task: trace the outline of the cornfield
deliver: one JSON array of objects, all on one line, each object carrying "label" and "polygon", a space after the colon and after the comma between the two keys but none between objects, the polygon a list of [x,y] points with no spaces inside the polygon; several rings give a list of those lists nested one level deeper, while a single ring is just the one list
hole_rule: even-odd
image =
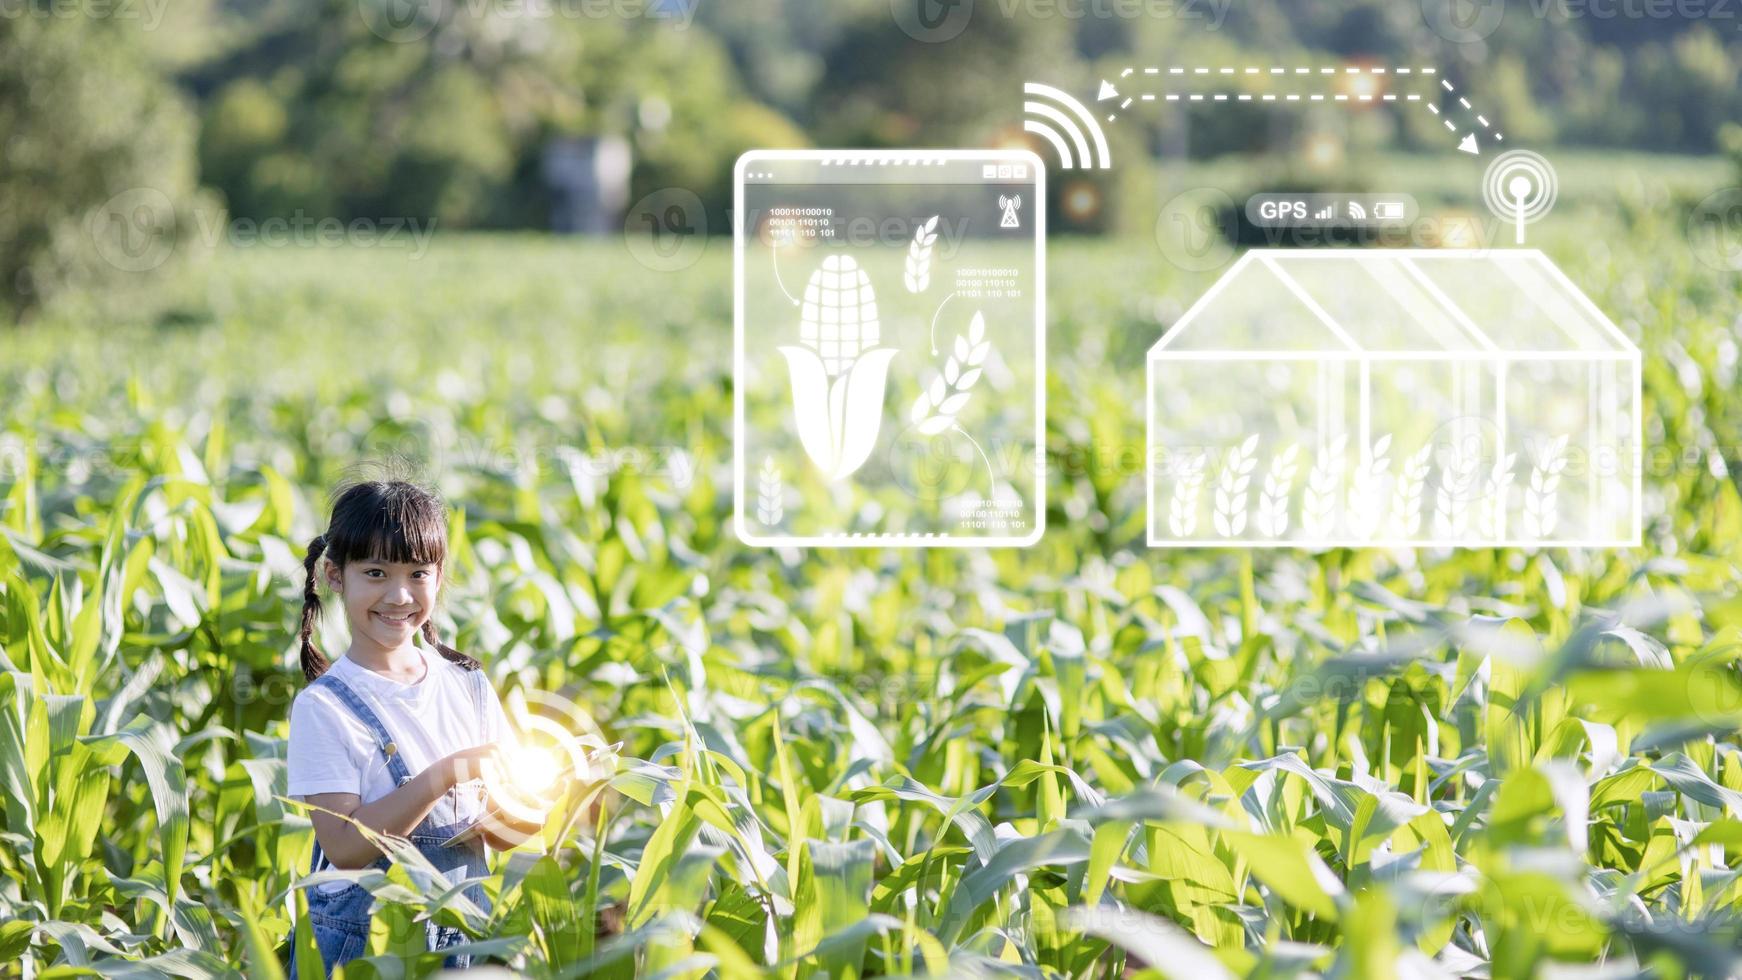
[{"label": "cornfield", "polygon": [[[455,506],[442,634],[482,659],[500,691],[553,691],[584,706],[623,747],[598,811],[535,848],[494,857],[491,914],[473,916],[397,868],[366,880],[379,902],[371,953],[347,977],[428,975],[440,962],[403,942],[408,922],[431,915],[467,929],[476,951],[525,976],[812,977],[1009,974],[1034,977],[1536,975],[1561,965],[1671,976],[1742,972],[1742,675],[1742,503],[1736,490],[1738,279],[1697,262],[1673,221],[1645,214],[1622,234],[1593,217],[1544,224],[1544,246],[1646,349],[1647,547],[1631,552],[1150,552],[1144,548],[1143,350],[1215,274],[1172,274],[1152,251],[1113,244],[1054,243],[1047,533],[1034,549],[955,553],[747,551],[731,534],[729,249],[715,243],[692,269],[660,274],[637,266],[620,244],[477,237],[442,240],[420,263],[389,253],[232,249],[189,275],[159,323],[115,321],[93,304],[7,338],[0,550],[1,969],[26,976],[283,976],[312,839],[308,815],[284,797],[287,707],[301,684],[294,653],[303,546],[318,529],[326,490],[361,459],[418,458]],[[1260,502],[1277,473],[1241,462],[1239,484],[1220,487],[1212,460],[1205,493]]]}]

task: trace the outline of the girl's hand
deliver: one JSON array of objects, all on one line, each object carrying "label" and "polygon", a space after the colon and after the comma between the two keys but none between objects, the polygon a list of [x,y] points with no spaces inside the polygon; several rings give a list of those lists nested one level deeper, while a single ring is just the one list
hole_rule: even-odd
[{"label": "girl's hand", "polygon": [[488,767],[502,768],[503,763],[500,743],[492,742],[455,752],[437,762],[435,766],[441,777],[444,789],[451,789],[461,783],[484,777]]}]

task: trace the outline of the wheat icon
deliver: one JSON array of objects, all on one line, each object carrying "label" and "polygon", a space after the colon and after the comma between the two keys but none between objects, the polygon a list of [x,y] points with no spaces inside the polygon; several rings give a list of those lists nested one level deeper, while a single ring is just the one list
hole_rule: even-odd
[{"label": "wheat icon", "polygon": [[1255,433],[1227,453],[1224,465],[1217,479],[1214,520],[1217,531],[1224,537],[1236,537],[1243,532],[1247,519],[1246,513],[1251,473],[1256,466],[1255,451],[1259,438]]},{"label": "wheat icon", "polygon": [[994,489],[997,483],[989,459],[982,448],[958,423],[957,417],[969,401],[972,389],[982,376],[984,365],[991,351],[991,342],[985,338],[985,324],[982,312],[976,311],[971,318],[966,337],[960,334],[955,337],[953,351],[947,359],[942,374],[936,376],[915,401],[910,412],[911,420],[920,434],[934,436],[953,428],[969,439],[981,455]]},{"label": "wheat icon", "polygon": [[1440,484],[1436,492],[1434,523],[1436,536],[1443,539],[1456,540],[1464,538],[1469,530],[1468,503],[1476,485],[1479,460],[1475,454],[1460,448],[1451,452],[1448,458],[1442,461]]},{"label": "wheat icon", "polygon": [[905,264],[904,283],[908,292],[917,294],[925,291],[929,286],[931,258],[933,247],[937,238],[936,228],[940,216],[934,215],[918,227],[910,244]]},{"label": "wheat icon", "polygon": [[781,471],[774,463],[772,456],[767,456],[759,474],[759,489],[757,513],[758,519],[766,526],[774,526],[780,523],[784,517],[783,507],[784,489]]},{"label": "wheat icon", "polygon": [[990,342],[984,339],[985,329],[983,314],[977,310],[970,321],[967,337],[957,334],[953,351],[947,360],[942,374],[936,377],[915,402],[911,411],[912,420],[920,432],[927,435],[936,435],[956,425],[956,417],[968,402],[972,388],[982,375],[982,369],[991,349]]},{"label": "wheat icon", "polygon": [[1481,532],[1485,538],[1496,541],[1503,539],[1505,535],[1508,489],[1513,480],[1512,470],[1518,457],[1514,454],[1508,454],[1494,466],[1484,482],[1483,501],[1480,517]]},{"label": "wheat icon", "polygon": [[1281,538],[1287,531],[1289,520],[1289,503],[1294,477],[1297,468],[1298,444],[1292,444],[1286,449],[1275,454],[1266,476],[1255,521],[1260,532],[1270,538]]},{"label": "wheat icon", "polygon": [[1526,535],[1539,539],[1552,536],[1558,520],[1557,493],[1560,476],[1567,463],[1565,452],[1568,439],[1565,434],[1548,442],[1532,471],[1524,497],[1524,515]]},{"label": "wheat icon", "polygon": [[1350,528],[1355,537],[1365,539],[1373,537],[1381,525],[1383,517],[1383,485],[1390,468],[1390,459],[1387,455],[1392,437],[1388,434],[1375,442],[1370,450],[1364,449],[1363,456],[1353,475],[1347,501]]},{"label": "wheat icon", "polygon": [[1170,503],[1169,520],[1170,529],[1176,538],[1189,538],[1196,529],[1198,498],[1201,490],[1209,454],[1201,452],[1188,459],[1174,463],[1177,478]]},{"label": "wheat icon", "polygon": [[1431,468],[1429,460],[1433,447],[1431,441],[1404,461],[1393,495],[1393,523],[1400,538],[1414,538],[1419,532],[1423,521],[1422,506],[1426,480]]},{"label": "wheat icon", "polygon": [[1304,533],[1311,538],[1322,539],[1330,536],[1334,526],[1334,513],[1337,503],[1347,441],[1347,435],[1338,435],[1315,462],[1309,475],[1303,498],[1301,520]]}]

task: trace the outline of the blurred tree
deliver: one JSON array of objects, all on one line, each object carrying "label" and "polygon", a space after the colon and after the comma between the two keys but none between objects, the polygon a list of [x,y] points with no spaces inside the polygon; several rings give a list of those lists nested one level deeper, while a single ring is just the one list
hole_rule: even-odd
[{"label": "blurred tree", "polygon": [[823,53],[833,46],[851,16],[850,3],[819,4],[814,0],[734,0],[730,3],[701,3],[696,10],[696,25],[714,34],[726,48],[749,96],[797,120],[808,122],[811,92],[823,72]]},{"label": "blurred tree", "polygon": [[1719,145],[1724,154],[1731,162],[1736,181],[1742,182],[1742,125],[1730,123],[1721,127],[1719,134]]},{"label": "blurred tree", "polygon": [[1020,134],[1023,82],[1033,78],[1078,91],[1087,83],[1087,73],[1074,56],[1070,19],[1037,16],[1020,6],[1008,12],[999,4],[983,4],[960,33],[946,40],[929,43],[907,35],[896,23],[887,4],[875,4],[848,26],[825,59],[825,70],[814,99],[814,131],[825,145],[886,147],[980,145],[1013,128]]},{"label": "blurred tree", "polygon": [[1724,123],[1742,119],[1736,104],[1737,67],[1728,50],[1709,27],[1702,26],[1665,44],[1654,43],[1643,46],[1636,61],[1632,98],[1636,102],[1653,108],[1644,114],[1645,130],[1641,135],[1646,144],[1659,149],[1710,152],[1718,147],[1718,133]]},{"label": "blurred tree", "polygon": [[314,173],[306,166],[299,178],[286,170],[294,170],[294,163],[278,153],[288,128],[288,111],[280,99],[260,80],[244,77],[223,88],[206,108],[199,143],[202,178],[208,183],[227,190],[231,210],[244,215],[277,214],[309,198]]},{"label": "blurred tree", "polygon": [[628,136],[635,154],[634,194],[669,185],[693,189],[722,217],[730,197],[731,162],[743,148],[802,144],[804,136],[779,114],[747,96],[725,47],[705,28],[664,17],[587,17],[583,6],[428,4],[417,8],[433,17],[429,22],[399,23],[357,13],[356,0],[324,0],[325,12],[268,32],[189,74],[191,85],[212,89],[200,145],[206,175],[241,215],[283,215],[297,209],[319,215],[432,218],[443,228],[546,226],[551,205],[541,162],[544,149],[555,138],[609,135]]},{"label": "blurred tree", "polygon": [[549,66],[562,55],[561,44],[532,44],[522,19],[504,18],[491,7],[424,5],[418,10],[440,12],[441,20],[427,28],[379,20],[348,0],[325,0],[275,30],[244,40],[222,59],[189,72],[191,85],[211,88],[200,138],[200,158],[207,180],[222,191],[235,213],[259,218],[302,213],[343,218],[427,218],[446,228],[488,225],[506,202],[519,155],[530,150],[545,113],[561,110],[541,100],[562,85]]},{"label": "blurred tree", "polygon": [[746,96],[723,44],[707,32],[693,27],[685,31],[640,28],[629,32],[610,45],[598,45],[579,67],[589,110],[587,120],[569,130],[578,135],[623,134],[630,136],[635,158],[631,198],[673,187],[691,190],[705,202],[711,228],[725,229],[731,199],[732,165],[739,154],[753,148],[782,148],[808,145],[806,135],[778,111]]},{"label": "blurred tree", "polygon": [[1541,144],[1554,138],[1554,123],[1550,112],[1537,98],[1532,88],[1530,72],[1523,58],[1511,53],[1498,56],[1483,73],[1464,84],[1483,108],[1495,114],[1494,118],[1504,122],[1503,133],[1515,144]]},{"label": "blurred tree", "polygon": [[197,194],[191,113],[139,44],[140,32],[114,19],[62,16],[33,3],[0,17],[0,134],[4,139],[0,189],[0,316],[19,318],[68,288],[153,274],[195,240],[196,225],[218,219],[210,203]]}]

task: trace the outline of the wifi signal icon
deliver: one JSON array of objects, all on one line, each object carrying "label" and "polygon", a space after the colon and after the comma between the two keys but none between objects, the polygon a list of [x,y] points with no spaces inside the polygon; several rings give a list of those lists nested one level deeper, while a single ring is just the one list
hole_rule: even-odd
[{"label": "wifi signal icon", "polygon": [[1061,169],[1111,169],[1111,156],[1104,132],[1085,106],[1064,91],[1041,83],[1029,82],[1024,84],[1024,130],[1040,136],[1049,142],[1059,154]]},{"label": "wifi signal icon", "polygon": [[1350,201],[1348,205],[1351,219],[1359,221],[1364,221],[1367,217],[1365,210],[1359,202]]}]

